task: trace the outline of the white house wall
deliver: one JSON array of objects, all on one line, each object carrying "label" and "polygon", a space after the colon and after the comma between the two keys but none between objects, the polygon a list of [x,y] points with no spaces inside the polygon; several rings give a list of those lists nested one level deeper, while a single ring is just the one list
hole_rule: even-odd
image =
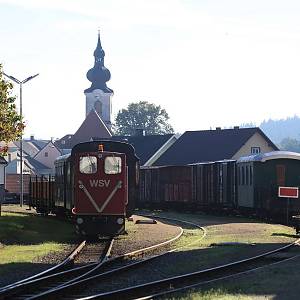
[{"label": "white house wall", "polygon": [[270,146],[268,142],[263,136],[258,133],[255,133],[252,137],[248,139],[248,140],[239,150],[232,158],[233,159],[237,159],[244,156],[248,156],[251,155],[251,148],[254,147],[260,147],[260,152],[263,153],[270,152],[276,150],[271,146]]},{"label": "white house wall", "polygon": [[[61,155],[60,151],[56,148],[52,142],[50,142],[33,158],[36,160],[49,168],[53,169],[54,167],[54,162],[57,157]],[[45,156],[46,151],[48,154],[48,156]]]}]

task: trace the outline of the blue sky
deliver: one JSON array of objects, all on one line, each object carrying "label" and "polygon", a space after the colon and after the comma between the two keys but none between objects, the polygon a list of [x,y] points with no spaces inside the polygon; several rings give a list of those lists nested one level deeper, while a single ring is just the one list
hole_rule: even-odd
[{"label": "blue sky", "polygon": [[107,85],[114,90],[113,105],[114,115],[131,102],[145,100],[162,106],[169,114],[171,123],[177,132],[235,125],[246,122],[254,122],[258,124],[265,119],[276,119],[299,114],[300,84],[300,1],[252,0],[201,1],[157,0],[84,0],[25,0],[0,0],[0,59],[5,72],[21,79],[36,73],[41,75],[23,86],[23,111],[27,125],[25,136],[33,134],[38,138],[61,137],[66,134],[75,132],[85,118],[85,97],[83,91],[91,85],[85,74],[93,65],[93,52],[96,46],[98,27],[101,32],[102,45],[106,53],[105,62],[113,76]]}]

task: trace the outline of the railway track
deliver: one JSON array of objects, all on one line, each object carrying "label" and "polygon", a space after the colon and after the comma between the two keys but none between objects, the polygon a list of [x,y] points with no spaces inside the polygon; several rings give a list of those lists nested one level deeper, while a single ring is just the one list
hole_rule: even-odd
[{"label": "railway track", "polygon": [[67,268],[73,264],[75,260],[78,255],[86,245],[86,241],[84,240],[84,241],[80,242],[70,254],[60,263],[44,271],[16,282],[8,285],[4,287],[0,288],[0,300],[3,293],[3,292],[8,291],[27,282],[29,282],[40,278],[45,277],[58,272],[62,270]]},{"label": "railway track", "polygon": [[[4,287],[0,289],[0,299],[26,299],[33,296],[34,293],[39,293],[40,290],[48,289],[60,285],[64,282],[68,282],[85,274],[96,268],[100,263],[104,263],[108,259],[112,245],[114,239],[110,239],[104,248],[102,245],[96,249],[95,243],[87,246],[86,241],[81,242],[71,254],[61,263],[45,271],[12,284]],[[80,252],[84,252],[80,260],[81,264],[85,261],[85,265],[78,266],[74,263]],[[97,260],[93,262],[87,261],[87,255],[92,255],[91,258]],[[76,265],[71,269],[69,267]],[[92,248],[92,250],[88,249]]]},{"label": "railway track", "polygon": [[[98,268],[97,273],[95,269],[95,271],[86,273],[81,277],[65,283],[58,287],[51,289],[27,299],[58,299],[62,299],[65,297],[68,299],[72,299],[82,297],[82,290],[88,290],[87,287],[92,284],[96,281],[98,283],[102,281],[118,274],[122,273],[153,260],[163,256],[169,253],[176,251],[181,248],[172,249],[166,252],[160,254],[154,255],[150,257],[128,262],[128,260],[124,266],[123,260],[130,257],[134,257],[164,246],[178,239],[183,233],[182,227],[180,233],[175,237],[167,241],[152,246],[127,253],[123,255],[109,259],[104,263],[106,269]],[[193,242],[192,244],[199,241],[205,237],[206,233],[205,229],[198,225],[190,222],[183,221],[165,218],[161,218],[174,222],[180,222],[190,226],[194,226],[203,230],[204,234],[200,236],[198,240]]]},{"label": "railway track", "polygon": [[[79,298],[82,300],[93,299],[153,299],[162,297],[172,293],[179,292],[187,289],[196,288],[206,284],[230,278],[236,278],[243,275],[269,266],[278,264],[295,258],[300,257],[299,245],[300,239],[299,240],[280,248],[250,258],[211,268],[168,278],[134,286],[132,287],[96,294],[92,296]],[[295,254],[282,256],[277,254],[293,249],[291,248],[297,248]]]},{"label": "railway track", "polygon": [[[124,272],[135,269],[138,266],[179,249],[170,250],[166,253],[160,254],[138,261],[129,264],[124,266],[111,268],[114,265],[109,265],[110,269],[92,276],[87,276],[83,279],[47,292],[44,294],[32,299],[41,299],[45,297],[52,299],[56,298],[63,299],[116,299],[147,299],[158,298],[170,293],[179,292],[185,289],[193,288],[216,281],[232,277],[237,277],[249,272],[288,260],[300,256],[299,251],[299,240],[287,245],[283,247],[246,259],[241,260],[227,264],[182,275],[168,278],[112,291],[89,295],[82,293],[83,287],[89,287],[91,283],[97,281],[97,285],[108,278],[117,277]],[[292,249],[296,249],[296,254],[280,255],[283,253]],[[181,222],[181,220],[162,218],[163,219],[177,222]],[[196,226],[202,229],[199,225],[188,222],[185,223]],[[128,253],[129,256],[134,256],[134,253]],[[203,236],[201,239],[205,236],[205,232]]]}]

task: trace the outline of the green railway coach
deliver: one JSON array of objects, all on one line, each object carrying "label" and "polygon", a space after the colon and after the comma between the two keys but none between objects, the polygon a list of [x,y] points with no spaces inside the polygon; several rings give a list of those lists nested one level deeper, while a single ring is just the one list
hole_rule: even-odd
[{"label": "green railway coach", "polygon": [[290,217],[300,213],[300,198],[295,198],[279,197],[278,193],[279,187],[291,187],[298,188],[300,185],[300,154],[286,151],[273,151],[275,152],[263,153],[240,158],[237,162],[237,170],[238,178],[237,182],[238,188],[238,204],[241,209],[251,211],[259,216],[270,217],[274,219]]}]

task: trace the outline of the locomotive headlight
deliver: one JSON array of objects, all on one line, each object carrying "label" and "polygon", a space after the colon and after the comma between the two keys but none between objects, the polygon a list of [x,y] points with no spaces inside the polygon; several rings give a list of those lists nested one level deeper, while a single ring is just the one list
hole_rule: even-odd
[{"label": "locomotive headlight", "polygon": [[117,224],[122,225],[124,223],[124,219],[122,218],[118,218],[117,220]]},{"label": "locomotive headlight", "polygon": [[82,224],[83,223],[83,219],[81,218],[77,218],[77,224]]}]

